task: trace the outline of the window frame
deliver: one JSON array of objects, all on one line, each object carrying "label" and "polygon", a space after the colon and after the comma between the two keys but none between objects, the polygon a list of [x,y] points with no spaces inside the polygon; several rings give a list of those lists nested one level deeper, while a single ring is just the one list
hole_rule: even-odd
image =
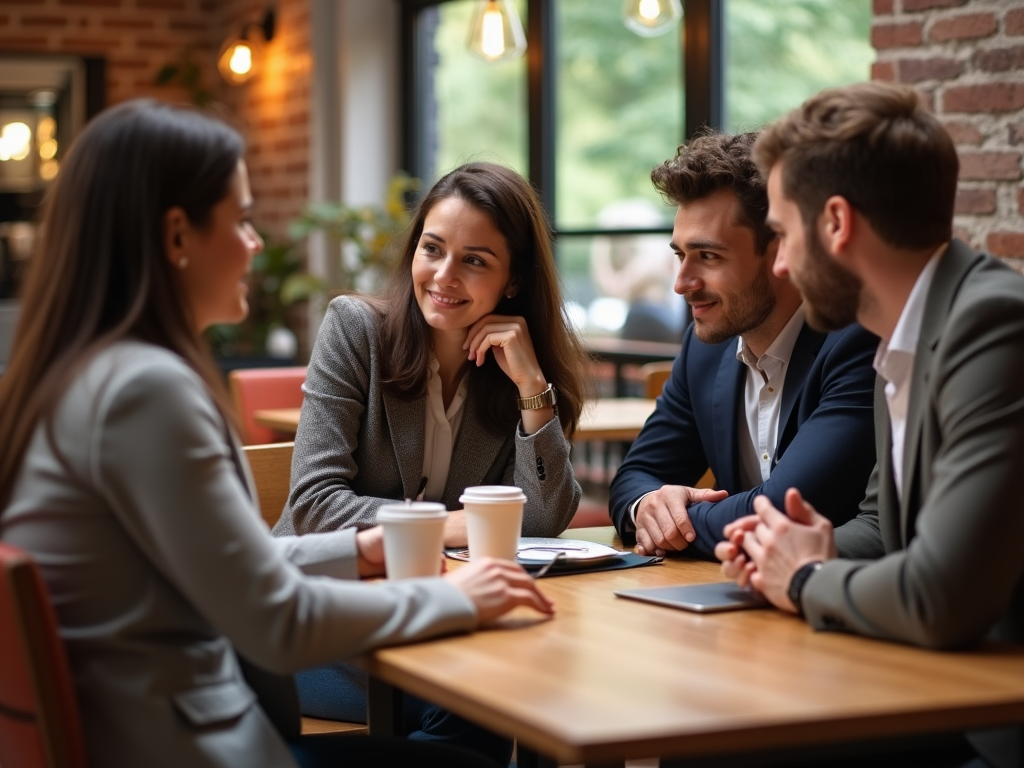
[{"label": "window frame", "polygon": [[[527,140],[528,178],[537,190],[556,236],[640,235],[671,232],[671,227],[624,229],[590,228],[558,228],[555,203],[556,91],[555,67],[546,65],[555,60],[555,0],[527,0]],[[681,27],[684,100],[684,135],[679,137],[680,144],[705,127],[721,130],[723,121],[724,85],[723,0],[683,0],[684,15]],[[401,5],[401,108],[402,120],[401,157],[402,167],[415,176],[421,174],[430,139],[420,128],[418,118],[432,90],[428,53],[418,45],[420,27],[423,23],[422,10],[452,0],[397,0]]]}]

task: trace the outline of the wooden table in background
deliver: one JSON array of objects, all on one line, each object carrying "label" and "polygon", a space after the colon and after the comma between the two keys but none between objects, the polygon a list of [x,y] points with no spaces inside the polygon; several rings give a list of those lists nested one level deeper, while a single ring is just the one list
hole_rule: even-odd
[{"label": "wooden table in background", "polygon": [[[520,766],[569,764],[620,765],[622,760],[666,756],[685,758],[688,766],[725,765],[738,756],[812,754],[832,744],[1024,722],[1024,648],[990,643],[970,652],[939,653],[837,633],[814,632],[805,622],[773,609],[702,615],[613,597],[612,590],[722,580],[717,565],[674,559],[664,565],[544,579],[543,590],[557,603],[557,617],[547,622],[524,610],[509,615],[500,629],[376,651],[371,655],[371,732],[387,733],[394,714],[395,686],[440,705],[487,728],[518,739]],[[565,536],[609,542],[611,529],[575,529]]]},{"label": "wooden table in background", "polygon": [[[585,405],[580,424],[574,439],[579,440],[632,441],[636,437],[647,418],[654,411],[655,401],[642,398],[604,398],[589,402]],[[294,435],[297,430],[300,413],[299,408],[257,410],[254,414],[255,421],[261,425],[283,434]]]},{"label": "wooden table in background", "polygon": [[673,360],[680,353],[681,344],[624,339],[611,337],[586,338],[585,344],[587,351],[594,360],[613,363],[615,370],[615,395],[620,398],[626,395],[626,385],[622,369],[626,365],[642,365],[646,363]]}]

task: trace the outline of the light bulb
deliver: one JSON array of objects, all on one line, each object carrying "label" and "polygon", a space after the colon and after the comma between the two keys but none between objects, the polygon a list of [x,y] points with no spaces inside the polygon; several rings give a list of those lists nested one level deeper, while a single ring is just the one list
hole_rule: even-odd
[{"label": "light bulb", "polygon": [[652,37],[667,33],[677,24],[682,17],[683,13],[680,0],[625,0],[623,8],[623,19],[626,26],[636,34],[647,37]]},{"label": "light bulb", "polygon": [[471,23],[468,43],[468,47],[471,52],[491,62],[518,57],[525,51],[526,43],[524,31],[518,14],[511,0],[479,0]]},{"label": "light bulb", "polygon": [[236,75],[244,75],[248,74],[252,67],[252,52],[250,47],[243,43],[234,46],[231,53],[228,66]]},{"label": "light bulb", "polygon": [[32,134],[30,127],[23,122],[18,121],[5,124],[0,131],[0,161],[7,161],[12,160],[19,161],[24,159],[30,154]]}]

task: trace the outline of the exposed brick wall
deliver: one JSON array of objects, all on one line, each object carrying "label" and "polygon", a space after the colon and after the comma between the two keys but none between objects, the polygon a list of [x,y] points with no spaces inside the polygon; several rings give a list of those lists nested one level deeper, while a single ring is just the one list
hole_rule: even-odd
[{"label": "exposed brick wall", "polygon": [[276,0],[277,27],[274,39],[266,46],[263,71],[243,86],[227,86],[216,71],[215,57],[228,32],[240,30],[244,21],[261,19],[267,0],[6,0],[0,3],[0,52],[67,53],[106,57],[107,63],[107,104],[115,104],[133,97],[148,96],[186,103],[190,95],[178,86],[155,86],[155,74],[163,65],[175,61],[186,49],[203,69],[205,86],[226,109],[226,115],[243,133],[248,141],[251,180],[257,204],[255,214],[260,227],[283,237],[288,220],[302,208],[308,196],[309,88],[309,0]]},{"label": "exposed brick wall", "polygon": [[973,245],[1008,259],[1020,268],[1024,266],[1024,175],[1021,168],[1024,149],[1024,0],[874,0],[872,38],[878,57],[871,74],[874,79],[905,83],[915,87],[945,124],[956,143],[961,161],[960,183],[957,195],[955,225],[957,235]]}]

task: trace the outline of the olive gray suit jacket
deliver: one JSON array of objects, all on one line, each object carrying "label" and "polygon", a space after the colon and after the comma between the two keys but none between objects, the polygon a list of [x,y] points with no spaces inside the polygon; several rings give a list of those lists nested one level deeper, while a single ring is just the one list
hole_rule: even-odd
[{"label": "olive gray suit jacket", "polygon": [[[380,357],[376,342],[377,314],[357,297],[343,296],[332,301],[319,332],[303,388],[305,393],[293,457],[290,500],[274,530],[275,535],[336,530],[344,526],[370,527],[376,523],[377,510],[384,504],[418,496],[423,465],[426,397],[406,401],[381,390]],[[556,417],[530,436],[517,429],[504,435],[488,431],[476,416],[474,399],[487,396],[469,380],[462,424],[454,444],[447,481],[440,501],[449,509],[461,508],[459,497],[467,486],[500,484],[520,486],[526,495],[522,533],[526,536],[554,536],[566,529],[579,504],[581,492],[572,472],[569,444]]]},{"label": "olive gray suit jacket", "polygon": [[123,341],[95,356],[65,393],[54,418],[51,444],[40,426],[31,441],[10,502],[0,517],[0,537],[30,552],[42,567],[70,659],[91,768],[294,766],[290,751],[255,701],[239,670],[234,648],[265,669],[281,672],[343,660],[375,647],[473,628],[477,616],[470,600],[441,578],[369,585],[327,577],[357,577],[354,531],[274,539],[256,510],[248,468],[233,437],[198,376],[177,355],[150,345]]},{"label": "olive gray suit jacket", "polygon": [[[859,516],[835,530],[839,559],[829,561],[807,582],[802,599],[804,612],[811,624],[820,629],[839,629],[936,648],[959,648],[988,636],[1017,643],[1024,643],[1024,500],[1021,483],[1024,451],[1024,276],[954,239],[940,260],[927,298],[913,371],[905,439],[902,499],[897,495],[891,461],[891,431],[882,383],[876,390],[876,463]],[[992,763],[1000,766],[1023,765],[1019,730],[974,743]]]}]

